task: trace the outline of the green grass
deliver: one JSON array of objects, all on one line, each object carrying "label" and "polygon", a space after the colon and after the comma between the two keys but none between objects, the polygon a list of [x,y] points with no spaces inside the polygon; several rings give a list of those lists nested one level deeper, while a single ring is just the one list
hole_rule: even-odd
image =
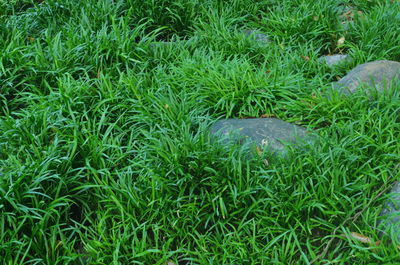
[{"label": "green grass", "polygon": [[[346,1],[276,0],[266,1],[240,0],[222,1],[200,0],[18,0],[8,1],[0,0],[0,259],[2,264],[157,264],[262,264],[389,264],[400,263],[400,253],[390,235],[381,236],[374,227],[385,198],[381,193],[399,179],[400,141],[400,106],[399,87],[371,99],[362,92],[347,97],[333,95],[328,99],[324,96],[331,83],[358,64],[381,59],[400,61],[400,5],[398,1],[364,0]],[[247,157],[249,147],[212,141],[207,127],[220,118],[258,117],[270,113],[283,120],[314,129],[322,136],[318,144],[307,146],[305,150],[291,150],[287,159],[268,157],[268,166],[260,159]],[[332,70],[316,61],[320,55],[346,53],[353,55],[354,62]],[[363,12],[346,31],[340,25],[338,11],[345,3]],[[258,28],[272,39],[270,44],[261,44],[244,35],[244,29]],[[370,246],[339,235],[355,232],[383,242],[378,246]],[[337,41],[343,35],[346,39],[343,46],[337,47]],[[177,41],[172,45],[161,44],[171,40]]]}]

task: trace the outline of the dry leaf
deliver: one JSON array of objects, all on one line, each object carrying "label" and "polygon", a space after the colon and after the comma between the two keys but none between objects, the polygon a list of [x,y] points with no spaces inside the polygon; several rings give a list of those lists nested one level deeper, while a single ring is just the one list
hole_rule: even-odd
[{"label": "dry leaf", "polygon": [[101,74],[100,67],[97,72],[97,79],[99,79]]},{"label": "dry leaf", "polygon": [[342,46],[343,45],[345,41],[345,37],[343,37],[339,38],[339,40],[337,42],[337,46]]},{"label": "dry leaf", "polygon": [[314,91],[311,95],[311,98],[316,99],[317,97],[315,92]]},{"label": "dry leaf", "polygon": [[169,265],[176,265],[176,264],[170,261],[166,264]]},{"label": "dry leaf", "polygon": [[168,103],[167,105],[166,103],[164,106],[165,109],[168,109],[169,107]]},{"label": "dry leaf", "polygon": [[273,114],[263,114],[259,117],[264,118],[268,118],[275,117],[275,115]]},{"label": "dry leaf", "polygon": [[352,10],[346,12],[341,16],[344,17],[344,18],[349,20],[354,17],[354,14]]},{"label": "dry leaf", "polygon": [[35,40],[35,38],[33,37],[27,37],[27,38],[30,42],[34,42]]},{"label": "dry leaf", "polygon": [[[351,232],[350,234],[352,237],[354,239],[359,242],[364,243],[366,243],[372,245],[378,246],[382,243],[381,242],[380,240],[375,242],[370,238],[369,237],[355,232]],[[342,234],[340,235],[346,237],[346,235]]]},{"label": "dry leaf", "polygon": [[313,20],[316,21],[318,21],[319,17],[317,16],[313,16]]},{"label": "dry leaf", "polygon": [[260,156],[262,156],[263,153],[261,148],[258,146],[257,145],[256,150],[257,154]]},{"label": "dry leaf", "polygon": [[307,56],[305,56],[301,55],[300,57],[306,61],[309,61],[311,59]]},{"label": "dry leaf", "polygon": [[364,243],[368,243],[370,244],[374,242],[370,239],[370,238],[366,236],[355,232],[352,232],[350,233],[354,239],[360,242]]}]

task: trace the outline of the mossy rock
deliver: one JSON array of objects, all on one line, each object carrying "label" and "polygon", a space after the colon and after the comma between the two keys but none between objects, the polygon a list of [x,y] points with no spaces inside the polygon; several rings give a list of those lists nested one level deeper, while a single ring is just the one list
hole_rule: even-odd
[{"label": "mossy rock", "polygon": [[285,155],[287,150],[285,145],[293,145],[298,146],[303,143],[307,142],[313,138],[309,131],[306,130],[306,128],[296,125],[274,118],[255,118],[251,119],[229,119],[217,121],[216,123],[211,126],[211,133],[223,138],[227,142],[235,142],[240,141],[242,144],[249,141],[253,143],[261,149],[267,149],[268,152],[279,155]]},{"label": "mossy rock", "polygon": [[399,62],[384,60],[380,60],[359,65],[352,70],[345,76],[333,85],[333,88],[344,94],[351,94],[356,92],[359,88],[363,86],[376,88],[380,92],[390,88],[393,82],[399,82],[400,78],[400,64]]},{"label": "mossy rock", "polygon": [[380,214],[380,222],[379,229],[390,236],[394,236],[396,240],[400,243],[400,182],[397,182],[392,189],[388,194],[388,200],[386,201]]},{"label": "mossy rock", "polygon": [[262,44],[267,44],[271,42],[271,41],[268,36],[264,34],[258,30],[250,29],[243,31],[244,35],[256,41],[257,43]]},{"label": "mossy rock", "polygon": [[328,55],[320,57],[318,60],[321,63],[323,63],[330,67],[334,67],[338,65],[341,65],[346,63],[350,63],[353,61],[351,57],[349,55],[343,54],[336,54],[332,55]]}]

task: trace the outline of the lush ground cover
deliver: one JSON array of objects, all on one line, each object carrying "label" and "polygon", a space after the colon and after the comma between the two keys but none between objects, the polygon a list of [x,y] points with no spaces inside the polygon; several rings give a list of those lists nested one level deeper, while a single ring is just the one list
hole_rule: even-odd
[{"label": "lush ground cover", "polygon": [[[259,1],[249,0],[215,1],[209,0],[81,0],[0,1],[0,264],[167,264],[308,264],[381,264],[400,261],[398,243],[374,229],[386,190],[399,178],[400,142],[400,105],[399,88],[371,98],[360,92],[347,97],[337,95],[327,99],[324,95],[332,82],[360,63],[381,59],[400,61],[400,3],[396,1],[284,0]],[[245,146],[216,143],[208,136],[207,127],[219,118],[259,117],[263,115],[272,115],[317,131],[322,137],[321,142],[302,151],[292,150],[287,159],[269,158],[268,166],[262,159],[248,159]],[[317,61],[319,56],[334,53],[349,53],[355,61],[333,70]],[[346,32],[340,23],[341,3],[355,7],[354,22]],[[272,38],[272,43],[260,44],[243,34],[243,29],[257,28]],[[365,244],[345,235],[355,232],[383,242],[378,246]],[[154,42],[177,41],[174,45],[154,44]]]}]

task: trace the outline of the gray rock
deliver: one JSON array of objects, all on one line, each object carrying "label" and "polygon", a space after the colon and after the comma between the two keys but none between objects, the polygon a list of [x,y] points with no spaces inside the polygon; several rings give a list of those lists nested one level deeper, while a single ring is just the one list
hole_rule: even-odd
[{"label": "gray rock", "polygon": [[244,35],[248,36],[249,37],[254,38],[258,43],[263,44],[270,43],[271,41],[268,37],[268,36],[264,34],[257,30],[253,30],[249,29],[250,30],[245,30],[243,31]]},{"label": "gray rock", "polygon": [[333,55],[329,55],[320,57],[318,60],[319,62],[327,64],[329,67],[333,67],[344,63],[349,63],[353,61],[349,55],[335,54]]},{"label": "gray rock", "polygon": [[400,64],[399,62],[384,60],[380,60],[359,65],[351,71],[339,81],[333,85],[333,88],[344,94],[350,94],[356,92],[361,85],[365,85],[369,87],[374,87],[380,92],[384,90],[390,88],[391,81],[397,82],[400,78]]},{"label": "gray rock", "polygon": [[383,208],[380,214],[380,222],[379,229],[390,235],[393,235],[400,243],[400,182],[397,182],[389,193],[389,197],[388,201],[384,204]]},{"label": "gray rock", "polygon": [[266,148],[271,153],[284,155],[286,153],[285,144],[293,144],[298,145],[303,142],[307,141],[312,138],[305,128],[274,118],[255,118],[253,119],[234,119],[220,120],[211,126],[211,132],[213,135],[217,135],[229,141],[236,141],[240,138],[241,143],[248,141],[252,142],[262,149]]}]

